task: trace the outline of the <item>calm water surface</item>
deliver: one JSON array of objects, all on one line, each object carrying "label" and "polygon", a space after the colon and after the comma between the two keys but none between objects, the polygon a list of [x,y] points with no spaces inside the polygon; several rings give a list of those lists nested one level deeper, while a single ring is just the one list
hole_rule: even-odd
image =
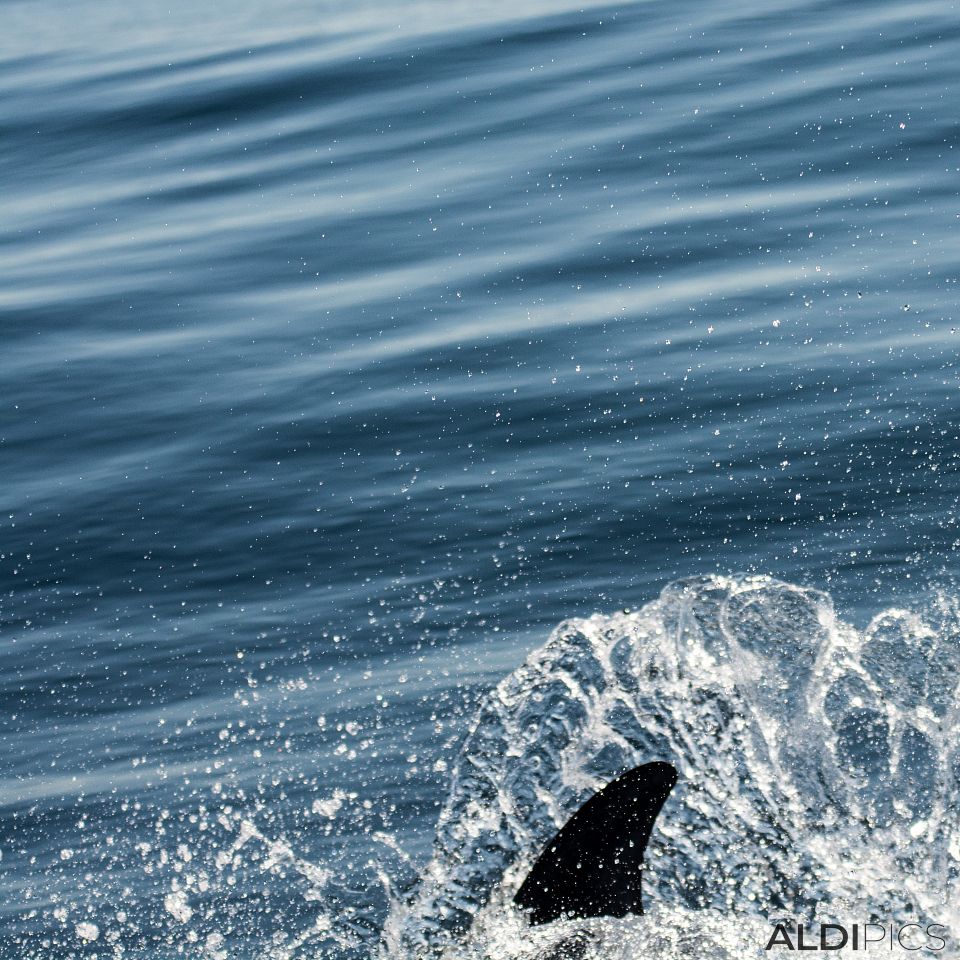
[{"label": "calm water surface", "polygon": [[[960,20],[954,3],[398,3],[143,3],[7,0],[0,7],[0,478],[0,953],[4,957],[261,957],[370,956],[387,897],[368,883],[369,860],[397,878],[427,855],[452,762],[479,697],[567,617],[640,605],[676,577],[747,570],[825,589],[855,623],[892,602],[915,606],[952,579],[957,544],[960,152]],[[320,887],[354,929],[354,944],[327,939],[310,892]]]}]

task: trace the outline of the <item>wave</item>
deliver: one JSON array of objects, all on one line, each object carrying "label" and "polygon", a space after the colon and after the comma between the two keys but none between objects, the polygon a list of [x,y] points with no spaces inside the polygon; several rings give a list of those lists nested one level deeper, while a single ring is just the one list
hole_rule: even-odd
[{"label": "wave", "polygon": [[921,915],[956,928],[960,826],[957,801],[960,758],[952,734],[956,724],[960,621],[955,601],[942,596],[920,616],[902,609],[883,610],[861,631],[837,618],[829,595],[764,577],[711,577],[675,582],[641,610],[567,621],[485,699],[453,772],[450,793],[440,817],[432,857],[411,892],[395,897],[383,931],[382,957],[525,955],[566,941],[570,924],[530,929],[509,901],[545,842],[586,798],[628,767],[657,758],[675,764],[681,779],[659,818],[648,848],[644,898],[650,909],[643,918],[588,923],[599,956],[699,956],[705,930],[736,957],[762,946],[771,916],[910,920]]}]

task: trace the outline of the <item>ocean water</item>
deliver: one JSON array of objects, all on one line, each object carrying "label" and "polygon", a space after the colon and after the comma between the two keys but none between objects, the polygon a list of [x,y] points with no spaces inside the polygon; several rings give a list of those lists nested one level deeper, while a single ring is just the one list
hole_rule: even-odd
[{"label": "ocean water", "polygon": [[[689,783],[734,783],[744,842],[768,827],[782,839],[768,872],[750,877],[756,899],[812,915],[811,888],[826,903],[947,916],[954,871],[955,572],[960,414],[958,284],[960,21],[955,3],[796,4],[411,2],[182,4],[8,0],[0,8],[0,957],[334,959],[521,952],[504,897],[546,833],[623,764],[667,751]],[[742,909],[722,893],[760,853],[720,856],[731,814],[676,803],[674,818],[704,842],[660,831],[655,906],[665,913]],[[739,772],[708,762],[718,730],[692,722],[713,704],[741,724],[720,751]],[[819,876],[786,854],[799,843],[808,857],[836,851]],[[722,880],[709,896],[678,885],[680,872]],[[890,868],[843,879],[843,864],[870,862],[870,849]],[[780,671],[782,685],[760,697],[740,684]],[[625,734],[608,715],[614,700],[641,722]],[[537,776],[519,731],[545,740]],[[641,668],[654,659],[673,679],[652,686]],[[491,768],[496,797],[468,771]],[[821,781],[796,777],[822,762]]]}]

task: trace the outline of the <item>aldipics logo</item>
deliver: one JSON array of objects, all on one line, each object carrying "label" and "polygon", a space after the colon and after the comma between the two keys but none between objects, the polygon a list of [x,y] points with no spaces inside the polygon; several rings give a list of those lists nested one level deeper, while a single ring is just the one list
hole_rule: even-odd
[{"label": "aldipics logo", "polygon": [[793,922],[777,922],[765,947],[767,951],[781,950],[800,951],[827,951],[845,949],[867,951],[871,948],[892,950],[899,949],[913,952],[923,950],[937,952],[946,948],[946,926],[935,922],[920,923],[914,922],[903,924],[871,922],[844,924],[839,923],[801,924]]}]

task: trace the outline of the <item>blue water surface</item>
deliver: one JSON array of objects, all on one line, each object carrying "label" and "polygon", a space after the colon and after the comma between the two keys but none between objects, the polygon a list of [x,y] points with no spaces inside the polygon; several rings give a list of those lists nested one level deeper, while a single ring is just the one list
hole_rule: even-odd
[{"label": "blue water surface", "polygon": [[[371,863],[396,877],[422,861],[476,700],[566,617],[639,605],[679,576],[747,570],[829,590],[844,615],[859,622],[883,605],[916,604],[952,578],[957,544],[958,370],[960,17],[954,3],[438,2],[121,3],[116,0],[7,0],[0,7],[0,624],[0,954],[4,957],[289,957],[371,955],[386,906],[367,881]],[[326,943],[308,868],[325,871],[325,905],[349,915],[356,942]],[[261,834],[235,847],[241,821]]]}]

